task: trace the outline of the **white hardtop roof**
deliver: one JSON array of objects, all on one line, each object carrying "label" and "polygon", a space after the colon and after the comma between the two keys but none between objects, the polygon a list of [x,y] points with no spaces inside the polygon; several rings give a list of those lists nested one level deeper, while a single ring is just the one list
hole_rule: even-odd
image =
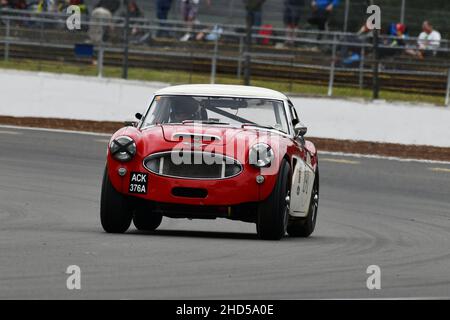
[{"label": "white hardtop roof", "polygon": [[281,100],[287,100],[288,98],[283,94],[277,91],[269,89],[251,86],[233,85],[223,85],[203,84],[201,85],[179,85],[165,88],[155,92],[155,95],[182,95],[205,96],[216,96],[235,97],[258,98]]}]

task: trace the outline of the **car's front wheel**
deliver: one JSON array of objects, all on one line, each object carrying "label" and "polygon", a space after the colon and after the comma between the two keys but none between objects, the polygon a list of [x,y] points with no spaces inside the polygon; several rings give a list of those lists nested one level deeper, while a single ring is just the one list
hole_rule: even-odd
[{"label": "car's front wheel", "polygon": [[315,178],[311,196],[308,214],[306,218],[298,218],[290,217],[288,222],[287,231],[290,236],[295,237],[308,237],[314,232],[316,224],[317,218],[319,198],[319,168],[317,167],[315,175]]},{"label": "car's front wheel", "polygon": [[260,239],[269,240],[280,240],[285,235],[286,231],[289,210],[288,201],[290,181],[290,167],[287,161],[283,160],[280,169],[277,181],[271,195],[264,201],[260,203],[258,207],[257,228],[257,233]]},{"label": "car's front wheel", "polygon": [[143,210],[142,210],[137,209],[135,213],[133,218],[133,222],[136,228],[141,231],[153,231],[157,229],[160,225],[162,221],[162,216],[161,214],[157,214]]},{"label": "car's front wheel", "polygon": [[101,196],[100,215],[101,223],[104,230],[109,233],[123,233],[127,231],[131,223],[132,217],[132,209],[127,198],[122,194],[115,190],[109,178],[106,167],[104,174]]}]

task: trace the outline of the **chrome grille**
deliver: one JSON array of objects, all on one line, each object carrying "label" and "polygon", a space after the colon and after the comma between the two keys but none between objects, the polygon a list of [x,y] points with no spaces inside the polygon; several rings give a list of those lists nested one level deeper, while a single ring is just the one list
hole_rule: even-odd
[{"label": "chrome grille", "polygon": [[151,172],[163,176],[178,178],[193,179],[224,179],[233,177],[239,174],[242,170],[242,165],[236,160],[219,154],[209,153],[198,151],[170,151],[151,155],[144,159],[144,167]]}]

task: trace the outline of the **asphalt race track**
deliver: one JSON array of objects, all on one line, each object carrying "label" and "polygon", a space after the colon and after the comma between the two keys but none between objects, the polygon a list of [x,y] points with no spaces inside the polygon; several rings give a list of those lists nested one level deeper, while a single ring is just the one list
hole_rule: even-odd
[{"label": "asphalt race track", "polygon": [[[165,220],[159,230],[153,233],[141,233],[132,228],[126,235],[112,235],[104,233],[99,222],[99,202],[102,172],[104,168],[107,136],[103,136],[30,130],[0,127],[0,299],[77,299],[81,298],[154,299],[224,298],[237,299],[359,298],[450,297],[450,164],[423,163],[349,157],[324,154],[320,155],[321,177],[321,193],[317,230],[310,239],[286,238],[278,242],[256,240],[255,225],[224,220]],[[77,264],[81,269],[81,290],[66,289],[66,267]],[[367,290],[368,265],[378,265],[381,269],[381,290]]]}]

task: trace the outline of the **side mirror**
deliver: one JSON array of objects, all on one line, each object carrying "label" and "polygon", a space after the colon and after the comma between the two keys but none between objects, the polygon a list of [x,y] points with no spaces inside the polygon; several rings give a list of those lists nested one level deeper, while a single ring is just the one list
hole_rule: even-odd
[{"label": "side mirror", "polygon": [[[125,121],[124,124],[126,126],[130,126],[137,127],[138,125],[138,121]],[[143,117],[144,116],[140,113],[137,113],[136,112],[135,117],[137,120],[141,120]]]},{"label": "side mirror", "polygon": [[306,135],[307,131],[307,127],[305,126],[301,123],[297,123],[294,128],[295,136],[298,137],[304,137]]},{"label": "side mirror", "polygon": [[137,127],[138,123],[137,121],[125,121],[124,124],[124,126],[131,127]]}]

